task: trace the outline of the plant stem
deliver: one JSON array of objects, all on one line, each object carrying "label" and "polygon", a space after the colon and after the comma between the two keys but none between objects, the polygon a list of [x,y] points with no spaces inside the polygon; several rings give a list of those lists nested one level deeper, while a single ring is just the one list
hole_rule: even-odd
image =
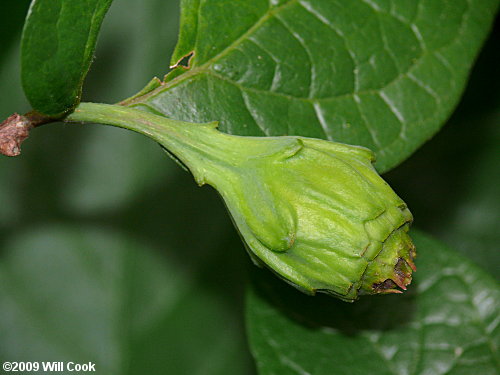
[{"label": "plant stem", "polygon": [[73,112],[65,118],[64,122],[89,122],[110,125],[132,130],[147,136],[160,143],[187,166],[201,185],[205,179],[202,172],[196,173],[200,166],[209,164],[213,167],[219,165],[227,156],[222,146],[228,142],[230,136],[221,133],[216,130],[217,124],[216,122],[202,124],[179,121],[170,119],[143,111],[118,105],[90,103],[81,103]]},{"label": "plant stem", "polygon": [[[184,122],[170,119],[139,110],[122,106],[116,105],[92,103],[80,103],[72,113],[66,117],[65,122],[92,122],[115,126],[135,131],[152,138],[158,137],[160,133],[169,132],[177,132],[183,129],[187,129],[187,125],[193,125],[192,123]],[[215,127],[215,123],[211,127]]]}]

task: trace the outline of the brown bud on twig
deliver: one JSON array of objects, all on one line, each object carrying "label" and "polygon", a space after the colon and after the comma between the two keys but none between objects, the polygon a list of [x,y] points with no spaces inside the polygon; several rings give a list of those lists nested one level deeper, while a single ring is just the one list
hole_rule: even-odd
[{"label": "brown bud on twig", "polygon": [[33,128],[53,120],[49,118],[32,111],[25,115],[13,114],[0,124],[0,154],[7,156],[18,156],[21,152],[21,145],[24,140],[28,138],[30,130]]},{"label": "brown bud on twig", "polygon": [[15,113],[9,117],[3,122],[0,125],[0,153],[7,156],[17,156],[21,153],[20,147],[22,142],[29,136],[29,132],[34,126],[28,117]]}]

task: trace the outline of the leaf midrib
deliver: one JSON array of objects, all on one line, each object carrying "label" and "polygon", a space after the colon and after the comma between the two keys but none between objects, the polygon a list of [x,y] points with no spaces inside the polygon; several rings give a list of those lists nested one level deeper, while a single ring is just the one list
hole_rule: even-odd
[{"label": "leaf midrib", "polygon": [[[283,9],[299,1],[300,0],[291,0],[278,7],[270,9],[256,22],[248,30],[217,54],[198,67],[192,67],[191,69],[175,78],[171,81],[141,96],[135,98],[125,105],[131,105],[139,103],[156,94],[162,92],[171,88],[195,75],[205,72],[212,73],[209,69],[210,66],[219,59],[223,57],[234,49],[236,45],[240,44],[244,40],[275,14],[280,12]],[[198,41],[198,31],[195,42],[195,48]],[[195,53],[193,49],[192,53]]]}]

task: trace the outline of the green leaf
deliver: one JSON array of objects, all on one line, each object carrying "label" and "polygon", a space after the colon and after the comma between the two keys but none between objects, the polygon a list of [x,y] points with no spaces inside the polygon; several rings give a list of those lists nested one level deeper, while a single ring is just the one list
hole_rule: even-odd
[{"label": "green leaf", "polygon": [[23,87],[26,95],[34,110],[51,117],[59,117],[70,111],[79,103],[84,79],[90,67],[100,27],[106,13],[111,4],[112,0],[90,0],[76,1],[54,0],[33,0],[26,21],[22,38],[21,70]]},{"label": "green leaf", "polygon": [[174,63],[192,52],[189,69],[179,65],[167,78],[163,86],[127,103],[185,121],[200,122],[219,120],[223,131],[243,135],[301,135],[366,146],[376,152],[379,171],[385,171],[401,162],[440,128],[457,103],[476,55],[490,27],[498,4],[498,0],[429,0],[419,1],[359,0],[237,0],[184,0],[180,40],[172,59]]},{"label": "green leaf", "polygon": [[271,279],[259,277],[257,286],[249,292],[247,302],[247,319],[251,348],[256,359],[260,374],[312,374],[316,375],[327,374],[373,375],[390,374],[498,374],[500,367],[498,352],[500,341],[499,317],[500,313],[500,287],[491,277],[454,252],[421,233],[413,231],[419,254],[415,278],[407,293],[397,296],[367,297],[351,305],[330,299],[302,296],[291,288],[275,282]]}]

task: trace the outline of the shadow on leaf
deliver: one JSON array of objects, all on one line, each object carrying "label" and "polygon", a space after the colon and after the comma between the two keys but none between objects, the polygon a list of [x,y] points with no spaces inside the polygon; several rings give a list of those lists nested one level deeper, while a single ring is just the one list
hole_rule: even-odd
[{"label": "shadow on leaf", "polygon": [[353,303],[347,303],[323,294],[318,294],[313,297],[304,294],[280,280],[266,270],[256,269],[252,273],[252,285],[257,296],[268,304],[279,310],[289,318],[310,329],[332,329],[348,336],[354,336],[367,331],[388,331],[397,329],[408,325],[411,321],[416,308],[415,302],[415,295],[416,285],[412,285],[403,295],[363,296],[357,301]]}]

